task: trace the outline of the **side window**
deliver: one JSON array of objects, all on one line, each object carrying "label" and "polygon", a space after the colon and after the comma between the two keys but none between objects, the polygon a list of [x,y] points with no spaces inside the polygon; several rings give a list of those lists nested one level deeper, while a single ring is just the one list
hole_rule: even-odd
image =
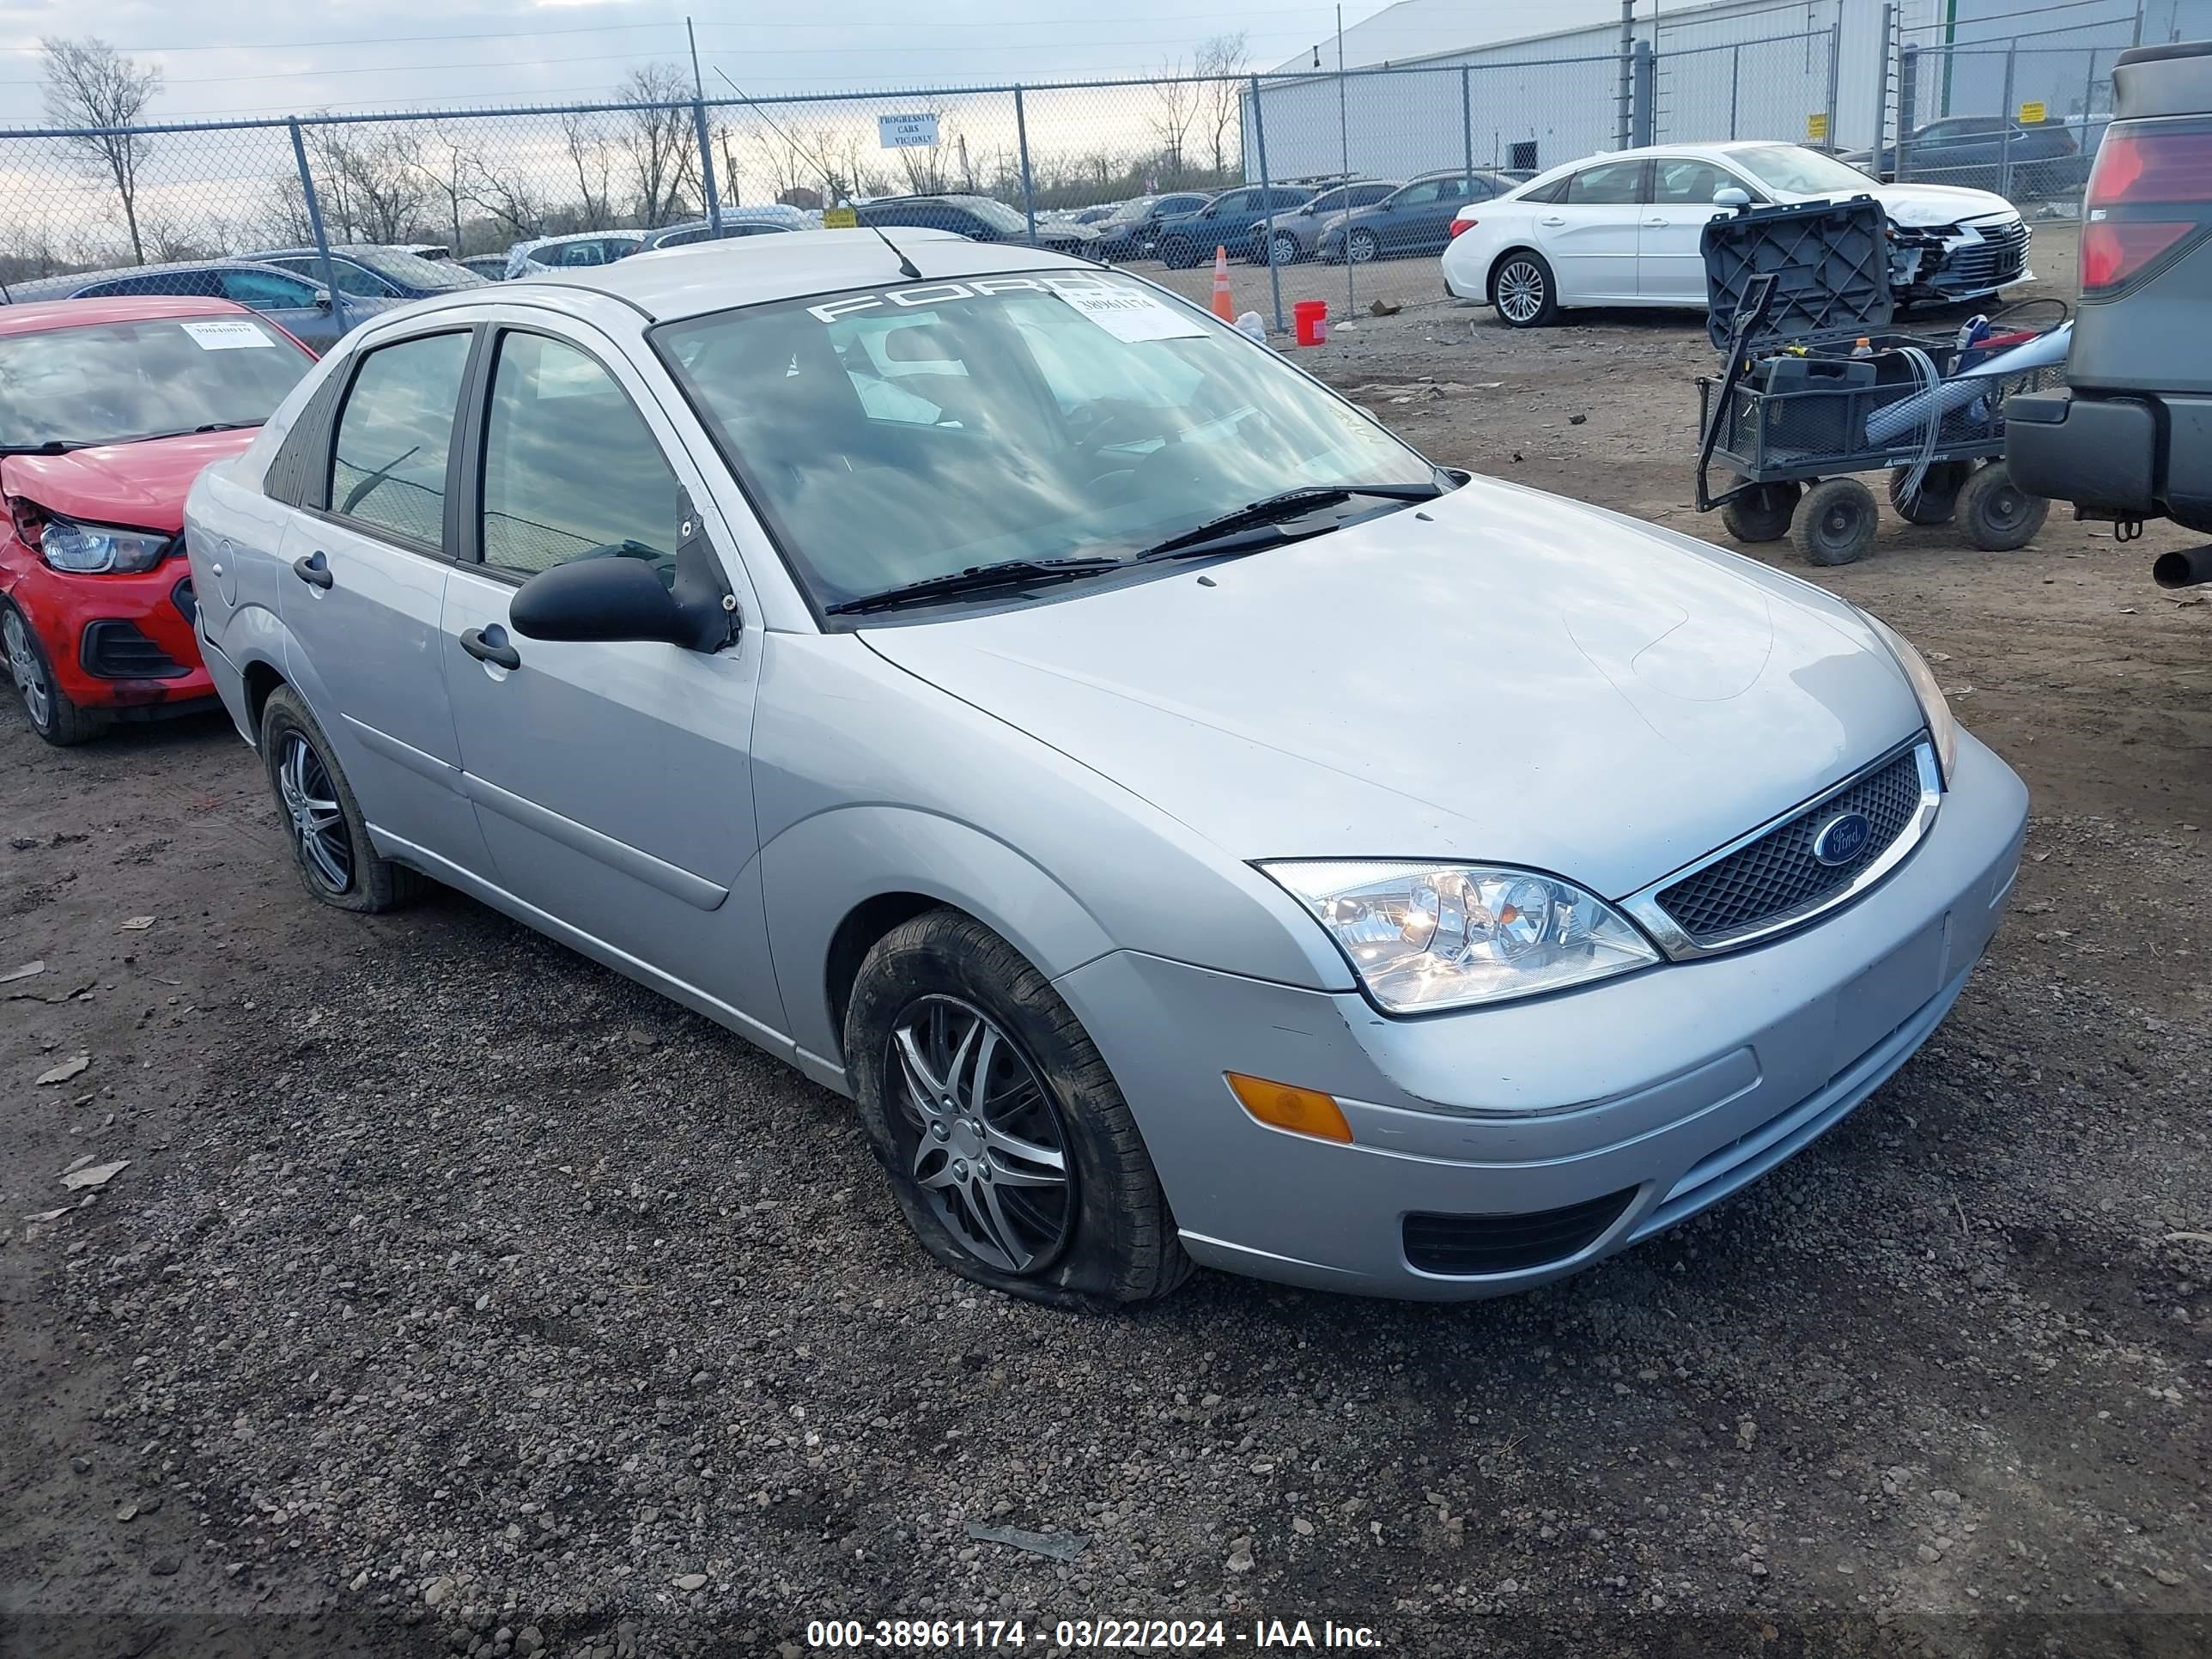
[{"label": "side window", "polygon": [[313,304],[313,289],[302,280],[281,276],[273,271],[239,269],[222,270],[220,276],[223,296],[259,311],[310,308]]},{"label": "side window", "polygon": [[1716,192],[1725,188],[1747,188],[1732,175],[1707,162],[1686,158],[1661,158],[1653,163],[1654,180],[1653,200],[1662,204],[1711,206]]},{"label": "side window", "polygon": [[663,237],[656,246],[659,247],[672,247],[692,244],[707,239],[711,233],[710,228],[700,228],[676,233]]},{"label": "side window", "polygon": [[482,489],[482,549],[487,565],[526,576],[580,557],[632,557],[654,563],[667,581],[672,579],[679,522],[678,481],[658,441],[627,395],[603,366],[579,349],[544,336],[512,331],[501,337],[486,418]]},{"label": "side window", "polygon": [[1570,204],[1632,204],[1639,202],[1644,164],[1639,160],[1607,163],[1584,169],[1571,177],[1564,200]]},{"label": "side window", "polygon": [[553,251],[554,258],[552,262],[563,268],[599,265],[605,262],[603,245],[596,240],[586,240],[565,245]]},{"label": "side window", "polygon": [[407,341],[371,350],[363,358],[337,419],[331,457],[330,510],[336,514],[433,548],[443,547],[447,458],[470,348],[468,333],[453,331]]},{"label": "side window", "polygon": [[1407,186],[1392,199],[1390,205],[1397,209],[1411,208],[1434,204],[1440,198],[1443,187],[1443,180],[1428,180]]},{"label": "side window", "polygon": [[[333,259],[332,264],[332,276],[340,292],[358,297],[375,299],[397,298],[397,290],[381,278],[365,268],[343,260]],[[298,269],[288,262],[287,269]]]},{"label": "side window", "polygon": [[1392,187],[1386,185],[1371,185],[1358,187],[1353,191],[1350,199],[1352,206],[1364,206],[1371,205],[1385,198],[1390,192]]},{"label": "side window", "polygon": [[222,290],[214,272],[201,270],[156,273],[110,281],[79,290],[79,297],[100,297],[127,295],[222,297]]},{"label": "side window", "polygon": [[1538,204],[1557,204],[1565,200],[1568,185],[1572,182],[1571,178],[1563,178],[1528,191],[1516,199]]}]

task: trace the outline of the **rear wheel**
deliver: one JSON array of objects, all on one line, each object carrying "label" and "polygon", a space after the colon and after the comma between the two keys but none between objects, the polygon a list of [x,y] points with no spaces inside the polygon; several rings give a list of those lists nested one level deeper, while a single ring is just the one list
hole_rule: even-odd
[{"label": "rear wheel", "polygon": [[383,859],[374,851],[362,811],[320,729],[303,700],[288,685],[272,690],[263,709],[259,744],[296,866],[309,895],[339,909],[371,915],[392,908],[417,890],[421,878],[416,872]]},{"label": "rear wheel", "polygon": [[43,647],[26,617],[11,604],[0,600],[0,646],[3,646],[9,674],[21,699],[31,726],[41,738],[57,746],[72,746],[93,739],[106,730],[110,720],[103,711],[82,708],[68,697],[57,683]]},{"label": "rear wheel", "polygon": [[1794,481],[1758,485],[1723,506],[1723,520],[1729,533],[1737,540],[1749,544],[1777,542],[1787,534],[1803,491],[1802,485]]},{"label": "rear wheel", "polygon": [[970,1280],[1030,1299],[1066,1304],[1135,1302],[1166,1294],[1191,1268],[1135,1124],[1103,1058],[1052,985],[1018,951],[971,916],[938,908],[903,922],[872,947],[858,975],[843,1029],[847,1059],[862,1127],[908,1223],[937,1261]]},{"label": "rear wheel", "polygon": [[1795,530],[1796,542],[1809,563],[1825,568],[1856,562],[1871,547],[1878,524],[1878,510],[1873,492],[1856,477],[1824,479],[1807,492],[1797,511]]},{"label": "rear wheel", "polygon": [[1157,250],[1158,256],[1164,264],[1172,269],[1188,269],[1198,263],[1193,245],[1182,238],[1163,240]]},{"label": "rear wheel", "polygon": [[1932,526],[1950,522],[1956,510],[1959,495],[1972,468],[1969,462],[1952,462],[1930,465],[1916,495],[1907,499],[1902,488],[1911,469],[1901,466],[1892,471],[1887,489],[1891,504],[1901,518],[1914,525]]},{"label": "rear wheel", "polygon": [[1997,459],[1981,467],[1964,483],[1957,500],[1957,519],[1961,535],[1969,545],[1983,550],[2014,551],[2032,541],[2047,519],[2051,504],[2047,499],[2027,494],[2013,481],[2005,462]]},{"label": "rear wheel", "polygon": [[1499,316],[1510,326],[1526,328],[1547,325],[1556,319],[1559,310],[1554,277],[1547,260],[1534,252],[1522,251],[1508,255],[1493,271],[1490,287],[1491,302]]}]

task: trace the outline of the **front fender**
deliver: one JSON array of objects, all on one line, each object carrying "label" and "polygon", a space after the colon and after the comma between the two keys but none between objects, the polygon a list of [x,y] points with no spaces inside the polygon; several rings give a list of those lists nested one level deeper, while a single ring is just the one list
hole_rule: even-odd
[{"label": "front fender", "polygon": [[802,819],[763,848],[761,858],[766,927],[789,1027],[808,1072],[834,1085],[841,1045],[825,975],[834,935],[843,920],[861,904],[888,893],[915,893],[963,910],[1000,933],[1050,978],[1071,970],[1115,948],[1104,926],[1070,889],[1030,858],[970,825],[926,810],[876,804],[836,808]]}]

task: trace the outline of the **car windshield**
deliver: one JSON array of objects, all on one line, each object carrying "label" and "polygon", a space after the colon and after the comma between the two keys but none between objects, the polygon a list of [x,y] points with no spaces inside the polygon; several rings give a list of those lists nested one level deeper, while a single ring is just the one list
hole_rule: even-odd
[{"label": "car windshield", "polygon": [[242,313],[79,326],[0,337],[0,447],[27,450],[52,442],[72,445],[121,441],[191,432],[204,427],[246,427],[262,424],[314,362],[302,347],[257,318]]},{"label": "car windshield", "polygon": [[950,198],[955,206],[967,209],[994,228],[1003,231],[1026,232],[1026,221],[1009,206],[992,198]]},{"label": "car windshield", "polygon": [[1143,218],[1152,209],[1158,198],[1140,198],[1121,205],[1102,222],[1112,224],[1124,223]]},{"label": "car windshield", "polygon": [[1352,483],[1433,484],[1432,466],[1372,419],[1214,319],[1130,278],[1054,271],[939,283],[749,307],[656,329],[656,347],[713,423],[723,451],[779,528],[780,540],[823,606],[1003,561],[1125,556],[1284,491]]},{"label": "car windshield", "polygon": [[410,253],[392,251],[380,251],[374,253],[356,253],[349,256],[392,281],[414,289],[433,291],[443,291],[482,285],[483,277],[451,261],[434,261]]},{"label": "car windshield", "polygon": [[1770,189],[1784,193],[1815,195],[1844,191],[1860,192],[1873,190],[1876,182],[1867,174],[1833,158],[1797,145],[1778,144],[1729,151],[1729,160]]}]

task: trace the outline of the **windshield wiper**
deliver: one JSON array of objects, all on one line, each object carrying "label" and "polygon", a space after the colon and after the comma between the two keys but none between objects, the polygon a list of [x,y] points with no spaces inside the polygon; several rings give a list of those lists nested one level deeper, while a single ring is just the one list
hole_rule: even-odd
[{"label": "windshield wiper", "polygon": [[1030,582],[1070,580],[1123,568],[1123,561],[1105,557],[1080,556],[1047,560],[1018,559],[967,568],[963,570],[921,580],[876,593],[826,606],[826,614],[849,614],[896,608],[904,605]]},{"label": "windshield wiper", "polygon": [[69,441],[52,439],[37,444],[0,446],[0,454],[16,455],[60,455],[82,448],[95,447],[94,441]]},{"label": "windshield wiper", "polygon": [[[1255,501],[1152,545],[1133,556],[1135,562],[1269,545],[1280,539],[1295,539],[1280,528],[1283,523],[1363,495],[1401,501],[1427,501],[1444,493],[1441,485],[1431,483],[1380,483],[1300,487]],[[1240,533],[1274,528],[1276,536],[1249,538]],[[1309,533],[1336,527],[1333,523]]]}]

